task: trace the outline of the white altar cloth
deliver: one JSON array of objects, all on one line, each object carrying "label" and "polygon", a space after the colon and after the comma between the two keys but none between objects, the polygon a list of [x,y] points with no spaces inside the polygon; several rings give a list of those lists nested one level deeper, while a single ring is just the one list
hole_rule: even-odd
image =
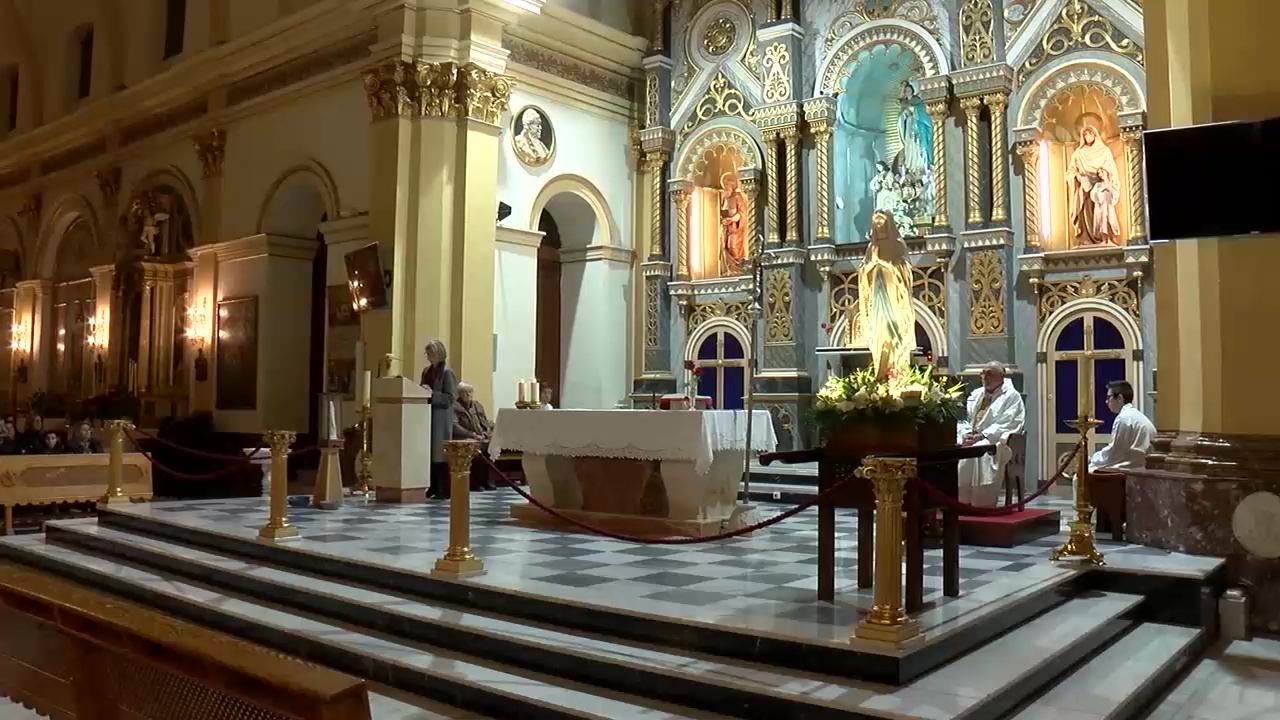
[{"label": "white altar cloth", "polygon": [[[495,457],[504,451],[521,451],[523,471],[533,497],[539,502],[578,519],[621,532],[660,536],[681,535],[701,537],[748,522],[737,500],[745,464],[747,412],[743,411],[655,410],[500,410],[498,415],[489,453]],[[770,414],[762,410],[752,413],[751,452],[774,452],[777,442]],[[548,519],[539,509],[513,505],[512,515],[535,523]]]},{"label": "white altar cloth", "polygon": [[[740,410],[683,410],[663,411],[641,410],[529,410],[501,409],[490,444],[490,456],[497,457],[505,450],[570,457],[598,457],[692,462],[696,473],[704,473],[709,469],[718,450],[745,450],[747,413]],[[776,448],[777,440],[770,413],[755,409],[752,420],[751,451],[755,453],[773,452]]]}]

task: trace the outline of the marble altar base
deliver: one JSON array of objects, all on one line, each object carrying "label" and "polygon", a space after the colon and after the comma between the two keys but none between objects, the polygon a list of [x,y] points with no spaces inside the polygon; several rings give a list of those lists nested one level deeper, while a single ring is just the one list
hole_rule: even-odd
[{"label": "marble altar base", "polygon": [[1250,601],[1251,626],[1257,631],[1280,632],[1280,520],[1275,511],[1280,502],[1280,438],[1158,434],[1146,470],[1126,471],[1126,539],[1130,542],[1176,552],[1226,558],[1228,583],[1244,586]]}]

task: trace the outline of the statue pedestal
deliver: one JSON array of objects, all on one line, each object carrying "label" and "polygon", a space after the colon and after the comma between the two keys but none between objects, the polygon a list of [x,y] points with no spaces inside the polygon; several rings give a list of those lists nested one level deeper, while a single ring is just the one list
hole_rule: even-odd
[{"label": "statue pedestal", "polygon": [[430,450],[431,414],[430,400],[424,389],[417,384],[403,377],[383,377],[373,381],[373,427],[376,431],[372,444],[372,470],[376,501],[395,503],[424,502],[430,478],[431,456]]}]

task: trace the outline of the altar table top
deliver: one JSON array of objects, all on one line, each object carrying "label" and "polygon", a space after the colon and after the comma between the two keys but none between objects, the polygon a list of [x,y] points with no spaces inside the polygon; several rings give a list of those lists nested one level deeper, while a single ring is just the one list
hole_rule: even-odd
[{"label": "altar table top", "polygon": [[[505,451],[573,457],[600,457],[693,462],[698,473],[708,470],[717,451],[746,449],[747,412],[739,410],[523,410],[504,408],[499,411],[489,450],[494,457]],[[776,448],[777,440],[770,414],[762,409],[752,412],[751,452],[771,452]]]}]

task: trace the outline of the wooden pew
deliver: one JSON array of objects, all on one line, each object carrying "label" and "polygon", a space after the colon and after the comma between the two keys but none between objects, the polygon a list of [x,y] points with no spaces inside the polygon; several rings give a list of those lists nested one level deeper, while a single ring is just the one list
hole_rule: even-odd
[{"label": "wooden pew", "polygon": [[[105,494],[107,486],[108,454],[96,454],[26,455],[0,456],[0,503],[3,507],[3,533],[10,534],[12,530],[14,507],[24,505],[48,505],[66,503],[94,503]],[[152,496],[152,466],[146,457],[139,453],[124,453],[123,494],[136,501],[150,500]]]}]

